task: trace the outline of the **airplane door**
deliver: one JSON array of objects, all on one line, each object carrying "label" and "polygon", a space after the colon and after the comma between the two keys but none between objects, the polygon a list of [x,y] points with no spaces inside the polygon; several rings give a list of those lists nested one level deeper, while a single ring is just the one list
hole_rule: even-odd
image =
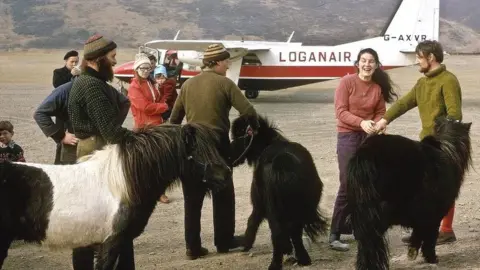
[{"label": "airplane door", "polygon": [[167,50],[159,49],[157,49],[158,54],[157,59],[157,66],[159,65],[163,65],[165,62],[166,58],[166,54]]},{"label": "airplane door", "polygon": [[241,69],[242,63],[242,58],[237,58],[232,61],[230,66],[228,70],[227,71],[226,76],[231,79],[234,83],[238,85],[239,77]]},{"label": "airplane door", "polygon": [[227,50],[230,54],[231,65],[227,71],[226,76],[231,79],[234,83],[238,85],[241,68],[243,60],[243,58],[248,52],[248,50],[243,48],[234,48]]}]

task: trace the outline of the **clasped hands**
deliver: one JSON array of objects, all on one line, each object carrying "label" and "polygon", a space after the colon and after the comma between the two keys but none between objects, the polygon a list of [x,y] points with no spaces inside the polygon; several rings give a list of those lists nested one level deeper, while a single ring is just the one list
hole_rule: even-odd
[{"label": "clasped hands", "polygon": [[361,121],[360,125],[363,130],[368,134],[381,134],[385,133],[387,124],[387,120],[386,120],[382,118],[382,119],[375,123],[373,120],[365,120]]}]

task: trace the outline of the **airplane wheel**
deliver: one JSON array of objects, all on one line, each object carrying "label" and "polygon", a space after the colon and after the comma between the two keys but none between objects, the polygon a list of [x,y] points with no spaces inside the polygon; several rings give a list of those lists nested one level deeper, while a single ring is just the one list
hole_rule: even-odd
[{"label": "airplane wheel", "polygon": [[259,91],[257,90],[245,90],[245,96],[249,99],[254,99],[258,97],[259,93]]}]

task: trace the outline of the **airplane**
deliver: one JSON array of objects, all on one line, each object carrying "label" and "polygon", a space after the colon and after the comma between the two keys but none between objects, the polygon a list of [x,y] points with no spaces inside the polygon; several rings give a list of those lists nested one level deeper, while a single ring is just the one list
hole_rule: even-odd
[{"label": "airplane", "polygon": [[[415,48],[418,42],[426,40],[439,40],[439,0],[399,0],[396,8],[379,36],[333,46],[306,46],[299,42],[291,42],[294,32],[290,36],[286,42],[234,40],[178,40],[179,31],[172,40],[153,40],[146,43],[139,49],[155,54],[158,60],[158,64],[163,64],[169,56],[176,53],[180,62],[184,63],[179,84],[201,72],[203,51],[211,44],[222,44],[230,52],[232,63],[226,75],[236,83],[240,89],[245,90],[245,96],[250,99],[258,97],[260,91],[272,91],[340,78],[348,74],[356,72],[354,65],[358,52],[362,49],[370,47],[377,51],[384,70],[414,65],[416,64]],[[115,69],[115,77],[124,82],[128,82],[133,76],[133,61],[124,64]]]}]

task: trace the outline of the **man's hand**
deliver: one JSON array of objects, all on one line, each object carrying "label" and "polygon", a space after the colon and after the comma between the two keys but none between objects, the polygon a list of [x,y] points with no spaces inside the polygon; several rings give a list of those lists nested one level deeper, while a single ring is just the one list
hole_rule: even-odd
[{"label": "man's hand", "polygon": [[65,135],[61,142],[64,144],[71,145],[76,145],[78,143],[78,139],[72,134],[67,131],[66,131]]},{"label": "man's hand", "polygon": [[81,74],[81,69],[78,67],[76,66],[72,68],[71,72],[72,76],[77,76]]},{"label": "man's hand", "polygon": [[374,129],[375,127],[376,132],[380,134],[385,132],[386,131],[386,127],[388,123],[386,122],[388,121],[382,118],[381,120],[380,120],[376,123]]}]

